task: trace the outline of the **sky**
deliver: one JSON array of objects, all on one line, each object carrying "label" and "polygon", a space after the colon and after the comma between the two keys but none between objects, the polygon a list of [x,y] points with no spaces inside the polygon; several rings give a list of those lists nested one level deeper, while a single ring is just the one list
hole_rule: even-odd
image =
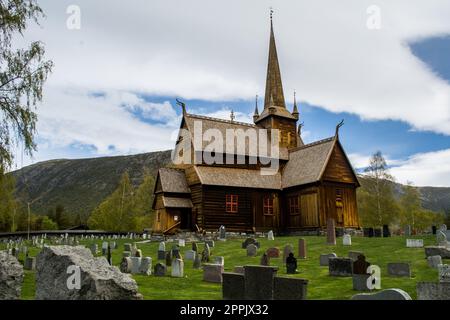
[{"label": "sky", "polygon": [[32,158],[23,155],[18,147],[15,168],[46,160],[64,158],[82,158],[131,154],[172,149],[182,113],[176,103],[176,97],[184,100],[189,112],[228,119],[233,109],[239,121],[252,122],[256,94],[260,95],[259,104],[263,103],[269,39],[269,7],[274,9],[274,28],[287,108],[292,109],[294,89],[297,93],[305,143],[334,135],[336,124],[344,118],[345,124],[340,133],[340,139],[354,167],[359,170],[367,166],[370,156],[380,149],[386,158],[392,174],[398,182],[405,183],[409,181],[418,186],[450,186],[450,2],[446,0],[414,1],[410,0],[282,1],[251,0],[247,1],[175,0],[131,0],[126,2],[114,0],[39,0],[46,16],[39,26],[30,24],[23,38],[16,38],[17,47],[33,40],[40,40],[45,44],[47,57],[55,62],[55,67],[44,88],[44,99],[38,107],[37,141],[38,149]]}]

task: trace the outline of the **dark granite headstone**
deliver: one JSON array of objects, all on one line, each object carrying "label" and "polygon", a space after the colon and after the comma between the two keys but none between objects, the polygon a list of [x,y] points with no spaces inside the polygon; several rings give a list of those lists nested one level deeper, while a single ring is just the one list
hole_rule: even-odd
[{"label": "dark granite headstone", "polygon": [[329,275],[332,276],[347,277],[352,276],[353,272],[353,263],[352,259],[348,258],[341,258],[337,257],[339,258],[330,258],[329,261]]},{"label": "dark granite headstone", "polygon": [[266,254],[268,253],[264,253],[261,258],[260,263],[260,265],[265,266],[269,266],[270,264],[270,259],[268,255]]},{"label": "dark granite headstone", "polygon": [[167,266],[161,263],[157,263],[154,267],[154,275],[157,276],[165,276],[167,271]]},{"label": "dark granite headstone", "polygon": [[246,249],[247,248],[249,244],[253,244],[258,248],[260,248],[260,244],[259,243],[256,239],[252,238],[248,238],[243,242],[242,243],[242,249]]},{"label": "dark granite headstone", "polygon": [[158,251],[158,260],[165,260],[166,256],[166,252],[164,251]]},{"label": "dark granite headstone", "polygon": [[192,250],[196,252],[198,252],[198,246],[196,242],[194,242],[196,241],[192,242]]},{"label": "dark granite headstone", "polygon": [[273,300],[273,288],[274,278],[278,269],[277,267],[261,266],[244,266],[245,286],[245,300]]},{"label": "dark granite headstone", "polygon": [[294,256],[293,253],[290,253],[286,260],[286,269],[287,274],[293,274],[297,273],[297,260]]},{"label": "dark granite headstone", "polygon": [[366,261],[366,260],[365,256],[361,254],[362,255],[359,255],[357,260],[353,263],[353,274],[357,274],[360,275],[367,274],[367,269],[370,265],[370,263]]},{"label": "dark granite headstone", "polygon": [[358,291],[368,291],[369,289],[367,285],[367,281],[371,275],[369,274],[353,274],[352,278],[353,286],[353,290]]},{"label": "dark granite headstone", "polygon": [[432,234],[435,235],[436,235],[437,231],[437,227],[433,225],[432,228]]},{"label": "dark granite headstone", "polygon": [[222,288],[223,300],[245,300],[245,282],[244,275],[239,273],[234,273],[226,272],[222,274]]},{"label": "dark granite headstone", "polygon": [[340,227],[336,227],[336,237],[343,237],[344,233],[344,228]]},{"label": "dark granite headstone", "polygon": [[368,231],[368,236],[369,238],[374,237],[374,228],[369,228]]},{"label": "dark granite headstone", "polygon": [[374,231],[374,237],[381,237],[382,235],[382,230],[379,228],[375,228]]},{"label": "dark granite headstone", "polygon": [[307,288],[308,280],[295,278],[275,277],[274,280],[273,292],[273,296],[274,300],[306,300],[307,296]]},{"label": "dark granite headstone", "polygon": [[166,255],[166,260],[165,258],[166,264],[166,266],[169,266],[167,267],[171,266],[173,257],[172,255],[172,251],[168,251]]}]

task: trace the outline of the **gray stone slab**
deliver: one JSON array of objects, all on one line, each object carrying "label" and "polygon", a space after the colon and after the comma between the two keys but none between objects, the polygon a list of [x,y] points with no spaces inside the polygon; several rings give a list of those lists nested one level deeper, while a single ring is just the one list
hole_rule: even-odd
[{"label": "gray stone slab", "polygon": [[245,300],[245,279],[243,274],[237,273],[231,273],[223,272],[222,275],[222,290],[223,300]]},{"label": "gray stone slab", "polygon": [[264,266],[244,266],[245,284],[245,300],[273,300],[273,280],[276,274],[278,268],[274,267]]},{"label": "gray stone slab", "polygon": [[274,277],[273,292],[273,300],[307,300],[307,290],[308,280],[296,278],[278,277]]},{"label": "gray stone slab", "polygon": [[450,283],[418,282],[416,287],[417,291],[417,300],[450,300]]},{"label": "gray stone slab", "polygon": [[412,300],[408,293],[400,289],[393,288],[395,289],[388,289],[380,291],[376,293],[371,294],[369,293],[363,293],[352,296],[351,300]]},{"label": "gray stone slab", "polygon": [[387,266],[388,273],[390,276],[403,277],[411,277],[411,271],[410,264],[408,263],[388,263]]},{"label": "gray stone slab", "polygon": [[329,275],[331,276],[346,277],[351,277],[353,273],[353,263],[352,259],[348,258],[330,258],[329,261]]},{"label": "gray stone slab", "polygon": [[320,257],[320,266],[328,266],[329,264],[329,259],[331,258],[335,258],[338,256],[334,253],[330,253],[328,254],[321,254]]}]

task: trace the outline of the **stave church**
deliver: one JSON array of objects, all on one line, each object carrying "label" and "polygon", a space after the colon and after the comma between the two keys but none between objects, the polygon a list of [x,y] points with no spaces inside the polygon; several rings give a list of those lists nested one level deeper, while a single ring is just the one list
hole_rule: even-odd
[{"label": "stave church", "polygon": [[[186,132],[193,136],[196,124],[200,123],[203,131],[212,129],[225,135],[227,130],[252,130],[269,132],[275,129],[279,131],[278,146],[279,152],[268,157],[275,157],[279,167],[277,171],[271,174],[261,174],[261,168],[265,165],[259,161],[253,161],[249,148],[228,150],[219,155],[209,149],[206,144],[189,142],[192,152],[191,161],[184,163],[176,161],[170,166],[159,170],[155,185],[153,207],[155,213],[154,231],[166,234],[171,234],[181,231],[215,231],[223,224],[228,231],[243,232],[262,232],[272,230],[278,233],[290,233],[302,231],[314,231],[326,228],[327,220],[333,218],[337,227],[352,228],[360,228],[355,190],[360,186],[357,177],[339,140],[339,126],[337,126],[335,135],[326,139],[305,144],[301,136],[300,112],[295,99],[292,107],[288,111],[285,101],[273,27],[273,22],[271,17],[269,47],[264,106],[260,113],[256,104],[252,124],[234,121],[233,117],[229,120],[218,119],[188,113],[184,104],[180,132]],[[239,157],[245,159],[238,164],[212,163],[205,161],[202,155],[214,153],[215,159],[219,156],[235,158]],[[180,135],[175,145],[173,158],[183,157],[183,145],[187,141]]]}]

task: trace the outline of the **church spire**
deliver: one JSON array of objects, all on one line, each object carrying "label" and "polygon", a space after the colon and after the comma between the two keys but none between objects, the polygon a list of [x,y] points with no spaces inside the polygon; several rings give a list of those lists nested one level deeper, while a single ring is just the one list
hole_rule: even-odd
[{"label": "church spire", "polygon": [[296,100],[296,93],[294,90],[294,103],[292,115],[297,119],[299,119],[299,113]]},{"label": "church spire", "polygon": [[275,39],[273,28],[273,18],[272,20],[273,11],[271,8],[270,15],[270,21],[271,27],[270,34],[269,53],[267,73],[266,80],[266,86],[265,97],[264,110],[270,107],[271,99],[273,99],[273,106],[284,108],[286,108],[285,103],[282,84],[281,75],[277,54]]},{"label": "church spire", "polygon": [[255,102],[255,109],[253,117],[254,122],[256,122],[259,117],[258,102],[258,95],[256,95]]}]

